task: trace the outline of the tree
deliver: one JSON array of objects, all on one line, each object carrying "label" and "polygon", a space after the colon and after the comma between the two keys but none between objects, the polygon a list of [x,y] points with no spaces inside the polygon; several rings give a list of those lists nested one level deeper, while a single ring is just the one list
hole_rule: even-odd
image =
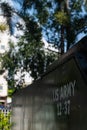
[{"label": "tree", "polygon": [[[28,17],[26,15],[26,17],[24,16],[23,18],[25,22],[24,32],[23,36],[21,36],[16,46],[12,43],[11,42],[9,43],[10,47],[10,50],[4,54],[2,58],[4,59],[2,63],[2,67],[3,65],[8,71],[8,76],[7,81],[8,79],[9,86],[15,86],[15,83],[18,83],[16,84],[18,88],[22,87],[24,83],[24,76],[25,76],[24,72],[28,72],[34,79],[35,81],[38,78],[45,72],[48,65],[53,62],[56,57],[54,56],[58,55],[56,53],[54,54],[47,52],[45,54],[44,45],[43,47],[43,42],[41,40],[41,29],[37,23]],[[14,75],[16,75],[19,70],[21,74],[20,79],[20,80],[16,82]]]},{"label": "tree", "polygon": [[52,11],[49,17],[48,22],[44,25],[46,26],[45,33],[48,40],[53,42],[59,46],[63,54],[64,52],[64,47],[66,43],[67,47],[67,51],[69,49],[71,45],[75,44],[75,43],[77,40],[78,35],[82,33],[83,32],[85,32],[85,36],[87,32],[87,17],[86,12],[87,10],[84,9],[86,5],[86,2],[85,4],[81,3],[84,1],[77,0],[79,1],[71,0],[73,1],[67,0],[55,0],[55,5],[56,5],[52,14]]},{"label": "tree", "polygon": [[[16,81],[14,79],[14,75],[19,71],[21,71],[21,80],[19,80],[17,86],[20,87],[23,85],[24,81],[24,73],[22,73],[26,71],[31,73],[30,74],[34,79],[35,80],[39,77],[40,77],[42,73],[46,70],[47,66],[55,60],[54,54],[46,53],[45,55],[45,51],[43,49],[43,43],[41,42],[42,34],[42,29],[40,25],[40,23],[44,23],[45,22],[45,18],[41,16],[44,16],[44,13],[46,17],[48,11],[42,7],[47,4],[43,2],[45,1],[41,2],[43,3],[36,1],[37,2],[32,1],[34,2],[30,4],[27,3],[27,4],[28,8],[32,8],[32,5],[34,5],[37,10],[39,14],[36,13],[38,21],[38,24],[35,18],[31,16],[27,13],[28,9],[27,10],[26,4],[24,1],[23,4],[22,11],[18,12],[13,9],[11,9],[10,16],[10,18],[8,14],[10,8],[8,4],[6,3],[2,3],[2,8],[4,13],[8,21],[8,17],[9,17],[9,21],[11,24],[11,14],[14,12],[22,18],[24,22],[24,29],[21,30],[24,32],[24,33],[22,37],[20,38],[18,43],[17,46],[19,48],[17,52],[15,49],[16,47],[10,43],[10,48],[9,52],[5,53],[5,55],[3,55],[3,63],[2,63],[5,69],[8,69],[8,76],[7,81],[8,79],[9,86],[14,86]],[[17,23],[18,30],[19,28],[23,26],[19,24],[21,23]],[[42,9],[43,11],[43,12],[41,11]],[[7,12],[6,11],[7,9]]]},{"label": "tree", "polygon": [[[33,1],[35,0],[30,1],[26,0],[17,0],[14,2],[18,2],[20,6],[20,10],[17,10],[12,7],[11,12],[10,14],[14,11],[19,17],[23,19],[25,25],[21,25],[18,21],[16,25],[18,29],[22,29],[23,33],[24,33],[22,37],[21,36],[17,45],[18,47],[15,51],[15,47],[12,47],[9,52],[4,55],[3,67],[4,66],[8,69],[9,75],[9,76],[8,80],[13,82],[14,83],[10,84],[12,87],[15,82],[13,79],[14,79],[14,74],[16,74],[18,70],[24,71],[31,72],[31,76],[35,79],[37,79],[44,71],[48,65],[53,62],[55,58],[53,54],[45,54],[45,53],[43,49],[43,44],[41,41],[42,35],[45,36],[46,40],[51,43],[58,46],[61,50],[61,54],[64,53],[65,44],[67,44],[67,50],[70,48],[71,44],[75,44],[78,34],[83,33],[81,32],[87,33],[87,17],[85,12],[83,16],[82,11],[82,5],[85,11],[86,12],[85,8],[86,4],[82,4],[82,0],[76,0],[78,1],[72,0],[73,1],[67,0],[52,0],[54,1],[48,0],[39,0]],[[12,14],[11,15],[10,15],[9,19],[10,22]],[[22,80],[20,81],[20,84],[25,81]],[[21,79],[23,79],[23,75],[22,74]],[[9,13],[10,9],[9,11],[7,7],[7,10]],[[6,7],[8,6],[2,6],[4,7],[2,8]],[[6,16],[8,16],[7,13]],[[8,24],[11,25],[13,24]]]},{"label": "tree", "polygon": [[[73,44],[74,44],[78,35],[79,34],[84,31],[86,34],[87,26],[87,22],[86,17],[87,17],[86,13],[87,9],[86,10],[87,5],[87,1],[85,0],[76,0],[78,1],[72,0],[53,0],[54,1],[48,0],[38,0],[34,1],[30,0],[31,1],[25,0],[15,0],[17,1],[12,0],[12,1],[20,4],[20,8],[18,11],[14,9],[14,12],[23,17],[23,15],[27,15],[28,17],[33,19],[34,20],[38,22],[41,27],[43,32],[45,32],[42,34],[47,34],[44,36],[48,39],[47,40],[55,44],[59,44],[57,45],[60,46],[61,50],[65,51],[64,50],[64,45],[61,45],[67,43],[67,51],[72,43]],[[11,11],[12,12],[12,9],[10,9],[10,7],[5,5],[4,7],[3,5],[4,10],[8,10],[7,12]],[[84,14],[84,16],[82,12],[86,12]],[[9,13],[9,14],[13,14],[11,13]],[[32,9],[32,14],[31,12]],[[71,35],[70,33],[71,31]]]},{"label": "tree", "polygon": [[[24,78],[26,73],[23,72],[28,72],[33,79],[35,80],[41,76],[46,70],[47,66],[51,64],[55,59],[57,57],[57,53],[47,52],[45,52],[41,45],[43,43],[33,43],[34,38],[30,43],[25,39],[28,38],[23,36],[20,40],[17,45],[18,51],[14,50],[17,48],[11,43],[10,44],[11,47],[9,53],[8,52],[3,55],[3,59],[4,59],[2,63],[2,67],[3,65],[8,71],[8,75],[7,79],[8,81],[9,87],[15,87],[15,84],[17,88],[19,88],[23,87],[25,82],[24,83]],[[16,80],[14,76],[18,73],[19,71],[20,73],[20,79]]]}]

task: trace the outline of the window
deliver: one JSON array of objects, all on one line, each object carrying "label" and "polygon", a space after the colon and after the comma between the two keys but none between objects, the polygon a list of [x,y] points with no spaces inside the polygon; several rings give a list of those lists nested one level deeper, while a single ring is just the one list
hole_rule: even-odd
[{"label": "window", "polygon": [[0,90],[4,89],[2,88],[4,87],[0,86]]},{"label": "window", "polygon": [[5,45],[1,45],[1,49],[5,50]]}]

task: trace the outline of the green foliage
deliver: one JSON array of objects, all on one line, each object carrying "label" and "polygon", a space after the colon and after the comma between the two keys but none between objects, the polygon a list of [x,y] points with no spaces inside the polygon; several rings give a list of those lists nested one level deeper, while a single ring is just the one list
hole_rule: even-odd
[{"label": "green foliage", "polygon": [[[52,0],[54,1],[48,0],[20,0],[12,0],[16,2],[18,2],[20,6],[20,10],[15,9],[12,7],[7,3],[2,3],[2,9],[4,13],[7,18],[7,22],[9,23],[9,27],[12,29],[11,27],[13,27],[12,25],[11,18],[14,11],[24,22],[24,23],[23,27],[20,23],[16,23],[18,24],[18,29],[22,30],[24,35],[20,37],[16,47],[12,44],[10,44],[10,48],[9,52],[4,55],[3,58],[3,67],[4,67],[9,70],[8,71],[8,76],[7,80],[8,80],[10,86],[15,86],[16,81],[14,79],[14,75],[19,71],[21,71],[22,75],[21,76],[21,80],[18,81],[18,85],[21,86],[24,81],[23,77],[24,77],[23,71],[27,71],[34,79],[36,79],[46,70],[47,66],[51,63],[56,59],[56,55],[48,53],[45,53],[44,49],[43,48],[43,44],[41,41],[42,36],[44,35],[47,41],[51,43],[56,44],[61,50],[62,46],[64,51],[64,46],[66,42],[67,46],[67,50],[69,49],[72,44],[74,44],[77,39],[78,35],[79,34],[83,32],[87,35],[87,17],[86,12],[87,2],[86,0],[84,5],[82,0],[73,0],[69,2],[68,0],[64,1],[58,0]],[[83,16],[82,12],[82,5],[86,13]],[[63,46],[60,45],[62,44]]]},{"label": "green foliage", "polygon": [[55,15],[56,19],[60,25],[67,25],[69,22],[69,18],[66,12],[60,11],[58,11]]},{"label": "green foliage", "polygon": [[7,25],[2,23],[0,25],[0,31],[2,32],[6,31],[7,27]]},{"label": "green foliage", "polygon": [[[73,0],[70,2],[67,0],[65,1],[56,1],[56,5],[57,3],[58,5],[56,9],[56,15],[54,15],[55,19],[58,23],[59,25],[57,26],[60,26],[60,33],[59,31],[60,35],[59,34],[60,38],[60,44],[63,44],[63,46],[65,45],[65,41],[67,41],[67,51],[71,45],[72,44],[74,44],[77,39],[78,34],[83,33],[81,32],[85,32],[86,35],[87,30],[86,32],[87,28],[87,16],[81,13],[83,12],[82,7],[82,5],[84,9],[86,12],[85,7],[85,3],[84,5],[82,0],[76,0],[78,1]],[[62,31],[63,30],[65,31]]]},{"label": "green foliage", "polygon": [[[24,76],[26,76],[22,73],[26,71],[26,72],[30,73],[31,77],[35,78],[33,79],[35,80],[43,74],[46,69],[48,65],[54,61],[55,57],[54,55],[45,53],[45,50],[43,48],[43,43],[41,41],[41,37],[42,37],[41,33],[41,29],[37,23],[32,19],[31,19],[28,17],[23,15],[23,20],[25,21],[25,25],[24,34],[25,35],[21,36],[16,46],[14,46],[14,43],[9,42],[10,49],[8,53],[7,51],[2,57],[3,60],[2,65],[4,68],[8,70],[8,76],[7,78],[9,86],[13,88],[16,84],[17,87],[22,87],[22,86],[24,83]],[[16,75],[19,70],[21,74],[20,79],[18,79],[18,81],[15,80],[14,75]]]},{"label": "green foliage", "polygon": [[12,23],[11,18],[13,13],[13,9],[12,8],[9,4],[5,2],[1,2],[0,4],[2,5],[0,6],[2,10],[4,18],[5,17],[6,17],[8,26],[9,26],[10,30],[10,34],[14,33],[11,31],[13,31],[12,28]]},{"label": "green foliage", "polygon": [[[33,77],[34,79],[35,80],[41,76],[46,70],[47,66],[52,63],[55,59],[57,54],[48,53],[44,53],[46,52],[44,51],[42,42],[35,42],[35,39],[32,39],[32,42],[29,38],[30,43],[25,39],[28,37],[24,36],[23,36],[18,43],[17,46],[19,48],[17,52],[15,50],[14,52],[15,48],[16,47],[10,49],[9,53],[7,53],[3,56],[3,60],[2,64],[8,71],[8,78],[7,78],[9,86],[13,88],[14,86],[15,88],[15,85],[19,88],[23,86],[24,82],[24,77],[26,75],[22,73],[25,71],[27,72],[30,73],[31,77]],[[16,80],[15,81],[14,75],[17,74],[18,70],[19,71],[21,72],[21,76],[20,79]],[[12,92],[13,93],[14,90],[10,91],[12,89],[9,89],[9,94],[10,96]]]},{"label": "green foliage", "polygon": [[15,82],[14,80],[15,68],[17,66],[16,62],[17,64],[16,60],[16,57],[14,57],[14,46],[12,42],[9,42],[9,46],[10,46],[9,52],[4,53],[2,56],[2,64],[3,68],[8,70],[8,75],[7,80],[10,88],[11,86],[13,89]]},{"label": "green foliage", "polygon": [[10,111],[6,116],[0,109],[0,130],[11,130],[11,125],[10,118],[11,116]]},{"label": "green foliage", "polygon": [[[55,44],[61,44],[61,27],[63,24],[64,28],[64,34],[63,34],[64,39],[64,43],[67,42],[67,49],[69,49],[70,45],[75,43],[76,37],[77,39],[78,34],[82,32],[82,29],[86,34],[87,26],[85,19],[85,15],[81,15],[83,7],[86,15],[87,7],[87,0],[71,0],[73,1],[65,0],[67,1],[55,0],[51,1],[51,0],[30,0],[11,0],[19,4],[20,10],[16,10],[13,6],[12,8],[8,3],[2,3],[1,6],[4,13],[7,18],[8,23],[11,30],[11,34],[12,34],[12,30],[11,26],[12,26],[11,18],[14,11],[19,17],[23,18],[27,25],[26,26],[28,29],[28,31],[26,31],[26,36],[28,32],[31,32],[33,35],[31,35],[31,39],[32,39],[34,34],[35,37],[39,37],[36,34],[36,32],[35,27],[37,22],[41,28],[40,29],[41,32],[44,31],[47,40]],[[77,31],[77,24],[75,24],[75,20],[76,18],[79,24],[80,22],[81,23],[81,25],[80,28],[79,27]],[[80,19],[83,19],[84,22],[81,22]],[[70,35],[70,31],[72,35],[73,34],[73,39],[72,36]],[[28,21],[28,25],[27,22],[29,19],[30,23]],[[34,27],[34,23],[36,21],[35,25]],[[38,34],[40,34],[39,32]]]},{"label": "green foliage", "polygon": [[1,2],[1,8],[4,14],[4,16],[7,16],[7,18],[12,16],[12,10],[11,6],[7,3],[3,2],[2,4]]},{"label": "green foliage", "polygon": [[8,91],[8,96],[11,97],[12,97],[12,96],[16,89],[14,88],[9,88]]},{"label": "green foliage", "polygon": [[77,11],[77,12],[81,11],[82,1],[79,0],[79,1],[73,3],[73,10]]}]

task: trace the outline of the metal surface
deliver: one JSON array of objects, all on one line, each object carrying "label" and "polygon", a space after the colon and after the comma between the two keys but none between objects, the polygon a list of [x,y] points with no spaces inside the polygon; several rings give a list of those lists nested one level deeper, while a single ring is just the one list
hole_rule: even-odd
[{"label": "metal surface", "polygon": [[26,88],[25,88],[14,93],[13,98],[13,102],[12,106],[13,113],[12,120],[14,123],[12,130],[87,130],[87,37],[83,39],[76,45],[71,49],[64,55],[62,56],[60,60],[55,62],[54,64],[50,66],[46,73],[38,80],[34,83]]}]

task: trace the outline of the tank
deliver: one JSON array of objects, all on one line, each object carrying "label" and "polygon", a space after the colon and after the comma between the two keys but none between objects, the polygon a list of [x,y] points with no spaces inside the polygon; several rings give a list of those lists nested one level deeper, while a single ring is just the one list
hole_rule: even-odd
[{"label": "tank", "polygon": [[15,92],[12,99],[12,121],[14,125],[13,124],[12,130],[87,130],[87,37],[85,37],[81,40],[75,45],[57,61],[56,61],[51,65],[49,66],[47,70],[41,77],[41,78],[36,81],[32,84],[22,89]]}]

